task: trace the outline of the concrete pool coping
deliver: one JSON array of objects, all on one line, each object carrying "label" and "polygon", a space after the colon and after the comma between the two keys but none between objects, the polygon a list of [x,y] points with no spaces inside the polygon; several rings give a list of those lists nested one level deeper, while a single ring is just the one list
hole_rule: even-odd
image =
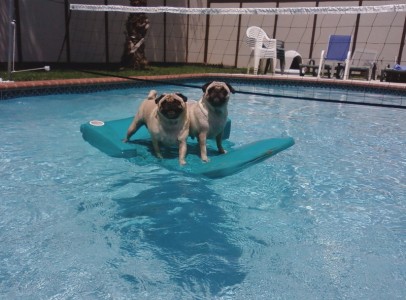
[{"label": "concrete pool coping", "polygon": [[385,92],[406,93],[406,84],[402,83],[386,82],[382,82],[375,80],[370,81],[350,79],[350,80],[333,79],[310,77],[301,77],[297,75],[283,75],[279,74],[273,75],[255,75],[239,74],[217,73],[208,73],[206,74],[189,74],[171,75],[149,76],[139,76],[127,78],[113,77],[88,78],[74,79],[63,79],[32,81],[0,81],[0,100],[10,99],[27,96],[44,95],[55,94],[67,92],[86,92],[80,88],[93,86],[104,87],[100,90],[117,88],[119,86],[123,87],[128,84],[133,84],[138,81],[144,84],[149,81],[155,83],[160,81],[181,80],[207,78],[228,78],[231,80],[240,80],[273,84],[310,85],[325,87],[340,87],[338,88],[349,87],[359,89]]}]

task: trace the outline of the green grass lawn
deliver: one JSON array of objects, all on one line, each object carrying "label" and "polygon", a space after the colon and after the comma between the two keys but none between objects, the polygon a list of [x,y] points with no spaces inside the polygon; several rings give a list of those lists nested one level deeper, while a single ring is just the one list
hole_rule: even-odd
[{"label": "green grass lawn", "polygon": [[[241,68],[233,68],[217,66],[195,65],[153,65],[149,66],[144,70],[132,70],[128,69],[120,70],[117,68],[82,68],[70,69],[66,67],[60,68],[56,67],[54,68],[51,64],[51,69],[49,72],[42,70],[12,73],[12,81],[28,81],[43,80],[62,79],[85,78],[90,78],[112,76],[128,77],[131,76],[145,76],[164,75],[185,74],[208,73],[245,73],[247,69]],[[8,75],[6,71],[0,71],[0,77],[4,80],[8,80]]]}]

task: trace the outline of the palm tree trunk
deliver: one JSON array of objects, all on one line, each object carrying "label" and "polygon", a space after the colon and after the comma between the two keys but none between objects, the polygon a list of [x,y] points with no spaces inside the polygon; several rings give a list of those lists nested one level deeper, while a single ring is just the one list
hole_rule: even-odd
[{"label": "palm tree trunk", "polygon": [[[126,24],[126,29],[125,34],[126,38],[123,55],[122,54],[121,62],[122,66],[140,70],[145,68],[147,66],[148,62],[145,56],[145,36],[149,27],[149,21],[145,13],[131,13],[128,17]],[[130,0],[130,6],[147,6],[147,0]]]}]

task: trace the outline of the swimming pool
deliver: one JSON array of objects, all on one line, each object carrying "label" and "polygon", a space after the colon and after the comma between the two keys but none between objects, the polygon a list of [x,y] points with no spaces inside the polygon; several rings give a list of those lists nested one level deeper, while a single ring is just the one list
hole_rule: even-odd
[{"label": "swimming pool", "polygon": [[[231,141],[237,146],[266,137],[293,136],[296,142],[293,147],[257,165],[235,175],[216,180],[196,177],[165,169],[159,164],[108,157],[84,141],[79,130],[80,124],[92,119],[110,120],[131,116],[150,88],[137,88],[94,93],[19,98],[9,101],[0,101],[0,210],[1,214],[0,225],[0,298],[10,299],[306,299],[400,299],[406,296],[406,263],[405,259],[406,227],[406,111],[401,109],[370,107],[235,94],[231,99],[229,112],[232,122]],[[183,88],[182,93],[195,100],[201,93],[197,89]],[[180,91],[178,86],[158,86],[158,92]]]}]

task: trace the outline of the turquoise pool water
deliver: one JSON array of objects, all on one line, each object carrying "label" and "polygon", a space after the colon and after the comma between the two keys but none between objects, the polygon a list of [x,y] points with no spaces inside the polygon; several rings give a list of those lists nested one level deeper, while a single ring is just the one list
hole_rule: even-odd
[{"label": "turquoise pool water", "polygon": [[[92,119],[109,120],[131,116],[150,88],[139,88],[95,93],[31,97],[0,101],[0,242],[0,298],[5,299],[404,299],[406,295],[406,110],[234,94],[229,109],[232,127],[230,140],[237,146],[266,137],[293,136],[296,143],[293,147],[257,165],[232,176],[214,180],[168,170],[158,164],[109,157],[84,141],[79,130],[80,125]],[[197,100],[201,93],[199,89],[182,88],[182,93]],[[158,92],[179,91],[180,87],[158,86]]]}]

